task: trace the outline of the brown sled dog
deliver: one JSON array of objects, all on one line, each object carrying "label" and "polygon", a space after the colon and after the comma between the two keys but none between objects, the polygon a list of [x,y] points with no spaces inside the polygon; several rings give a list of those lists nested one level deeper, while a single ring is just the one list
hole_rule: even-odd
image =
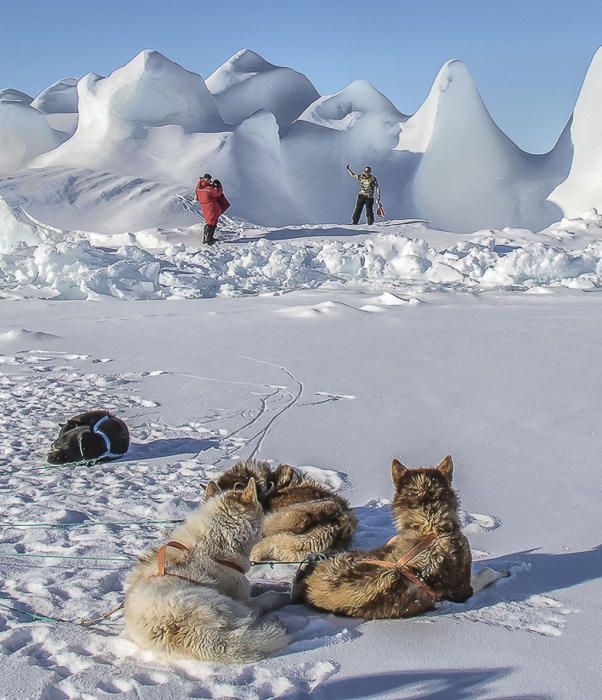
[{"label": "brown sled dog", "polygon": [[[307,477],[289,465],[281,464],[274,471],[266,462],[247,460],[238,463],[219,477],[217,485],[221,491],[245,487],[251,478],[255,479],[266,516],[263,527],[263,539],[252,549],[251,558],[257,560],[299,561],[312,552],[325,552],[345,548],[351,541],[357,522],[346,500],[323,485]],[[207,497],[213,495],[215,488],[207,489]]]},{"label": "brown sled dog", "polygon": [[459,501],[451,485],[453,466],[452,458],[448,456],[435,468],[408,469],[397,460],[392,462],[392,475],[395,488],[392,513],[398,535],[384,545],[374,550],[343,552],[324,560],[312,562],[298,577],[295,588],[295,597],[319,609],[342,615],[367,619],[411,617],[434,608],[436,601],[443,599],[462,602],[473,594],[470,583],[472,559],[468,541],[461,531],[458,513]]}]

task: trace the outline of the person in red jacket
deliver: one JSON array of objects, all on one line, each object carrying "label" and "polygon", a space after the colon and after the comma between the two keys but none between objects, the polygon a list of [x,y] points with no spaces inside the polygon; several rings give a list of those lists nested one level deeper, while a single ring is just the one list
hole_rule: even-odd
[{"label": "person in red jacket", "polygon": [[211,245],[215,243],[214,235],[220,215],[230,206],[228,200],[224,196],[222,187],[219,181],[212,182],[212,176],[208,173],[199,179],[195,193],[202,210],[205,220],[203,243]]}]

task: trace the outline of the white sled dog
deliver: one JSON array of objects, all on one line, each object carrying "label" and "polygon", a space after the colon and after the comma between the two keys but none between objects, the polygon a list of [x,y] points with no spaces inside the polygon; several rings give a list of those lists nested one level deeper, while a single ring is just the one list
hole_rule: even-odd
[{"label": "white sled dog", "polygon": [[131,575],[125,601],[125,624],[130,637],[141,647],[173,657],[232,663],[254,661],[286,647],[287,642],[286,629],[276,620],[260,620],[262,614],[289,602],[288,594],[271,590],[251,599],[249,582],[244,573],[250,568],[249,553],[262,536],[263,513],[258,497],[255,480],[251,479],[244,491],[229,491],[211,499],[189,515],[185,523],[171,532],[170,542],[143,554]]}]

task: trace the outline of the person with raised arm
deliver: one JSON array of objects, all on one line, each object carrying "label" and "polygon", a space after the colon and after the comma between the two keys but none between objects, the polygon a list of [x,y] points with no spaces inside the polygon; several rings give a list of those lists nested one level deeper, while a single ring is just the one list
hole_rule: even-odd
[{"label": "person with raised arm", "polygon": [[357,197],[355,209],[352,218],[352,224],[357,225],[361,216],[362,212],[365,206],[367,222],[371,226],[374,222],[374,199],[376,191],[380,207],[380,188],[376,177],[372,174],[372,170],[370,166],[366,166],[361,174],[356,174],[350,167],[348,163],[345,167],[349,175],[360,181],[360,191]]}]

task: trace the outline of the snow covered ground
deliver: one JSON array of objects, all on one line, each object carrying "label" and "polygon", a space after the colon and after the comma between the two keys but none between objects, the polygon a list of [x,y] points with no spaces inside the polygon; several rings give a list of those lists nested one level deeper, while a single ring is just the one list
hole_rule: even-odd
[{"label": "snow covered ground", "polygon": [[[121,234],[64,233],[35,223],[5,206],[2,230],[31,235],[28,245],[6,245],[0,260],[0,488],[3,494],[0,545],[1,605],[69,620],[98,615],[120,602],[130,559],[164,535],[167,520],[182,518],[202,497],[201,483],[238,457],[259,456],[303,466],[350,498],[361,523],[354,544],[370,548],[391,536],[389,464],[394,455],[410,465],[430,465],[451,452],[476,566],[509,567],[513,575],[462,605],[444,605],[437,612],[415,620],[361,623],[290,606],[278,613],[291,632],[292,644],[282,655],[253,665],[231,667],[190,662],[165,664],[140,651],[124,637],[120,614],[90,629],[42,621],[0,607],[0,651],[5,698],[145,697],[320,698],[593,698],[599,694],[600,576],[602,561],[599,538],[599,402],[602,374],[597,358],[602,334],[600,295],[600,220],[594,213],[538,234],[512,229],[458,236],[413,223],[390,222],[371,231],[343,226],[265,229],[230,220],[220,234],[225,242],[208,251],[198,245],[199,226]],[[43,460],[59,421],[88,407],[112,408],[132,426],[133,446],[126,459],[102,466],[49,468]],[[253,579],[290,582],[294,568],[253,570]]]},{"label": "snow covered ground", "polygon": [[[367,81],[355,81],[334,95],[320,96],[306,76],[243,50],[204,79],[150,50],[105,77],[61,78],[34,99],[14,88],[0,90],[0,662],[1,698],[49,700],[103,698],[355,698],[599,698],[599,645],[602,556],[600,541],[600,418],[602,315],[602,214],[598,107],[602,86],[602,52],[593,60],[573,115],[552,152],[540,156],[523,152],[495,125],[463,63],[444,63],[421,109],[406,117]],[[359,622],[290,605],[277,613],[291,633],[291,644],[282,655],[248,666],[161,662],[140,651],[124,635],[120,614],[88,628],[27,615],[75,620],[93,617],[118,605],[131,560],[200,502],[203,482],[240,457],[257,456],[300,466],[349,497],[360,521],[354,545],[370,548],[390,538],[390,462],[394,455],[409,465],[433,465],[451,452],[476,568],[489,564],[512,574],[470,600],[409,621]],[[44,457],[60,421],[80,411],[100,406],[114,410],[130,424],[134,444],[125,459],[99,466],[50,467]],[[346,162],[375,165],[389,219],[371,227],[346,225],[358,185],[342,169]],[[201,246],[203,221],[191,195],[199,168],[221,178],[234,205],[218,228],[219,246]],[[287,585],[295,568],[253,569],[252,579]]]}]

